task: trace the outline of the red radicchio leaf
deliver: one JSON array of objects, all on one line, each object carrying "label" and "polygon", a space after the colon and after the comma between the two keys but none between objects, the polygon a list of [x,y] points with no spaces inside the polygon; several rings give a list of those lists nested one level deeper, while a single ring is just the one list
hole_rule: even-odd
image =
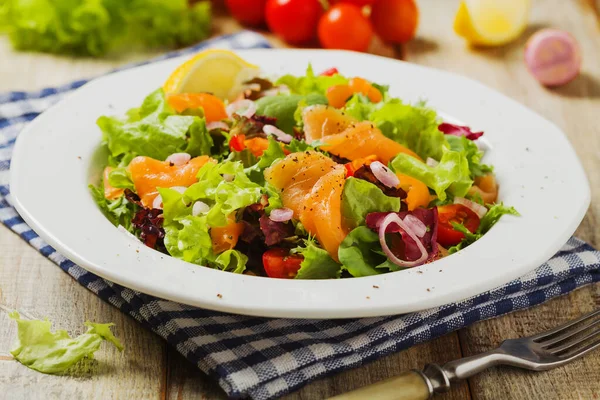
[{"label": "red radicchio leaf", "polygon": [[263,233],[265,237],[265,243],[268,247],[279,243],[286,238],[294,235],[294,227],[292,223],[286,222],[280,222],[272,221],[265,213],[259,218],[260,228]]},{"label": "red radicchio leaf", "polygon": [[438,126],[439,130],[448,135],[459,136],[464,136],[468,139],[473,141],[476,140],[484,134],[484,132],[472,132],[468,126],[463,126],[447,123],[443,123]]},{"label": "red radicchio leaf", "polygon": [[136,204],[139,208],[132,220],[132,224],[135,229],[140,230],[140,238],[145,245],[149,247],[166,253],[166,249],[164,245],[164,240],[165,232],[163,226],[163,210],[145,208],[142,204],[138,195],[129,189],[125,189],[124,195],[129,202]]},{"label": "red radicchio leaf", "polygon": [[[411,214],[425,224],[427,231],[420,239],[428,253],[428,261],[433,261],[436,257],[438,252],[437,237],[437,227],[438,223],[437,208],[434,207],[430,209],[420,208],[416,209],[411,212],[401,212],[395,213],[402,219]],[[421,252],[412,238],[396,224],[391,224],[386,228],[386,233],[400,233],[400,240],[392,240],[392,250],[395,254],[400,253],[400,258],[410,262],[416,260],[421,256]],[[377,233],[380,224],[383,220],[391,212],[375,212],[367,215],[366,220],[366,225]]]}]

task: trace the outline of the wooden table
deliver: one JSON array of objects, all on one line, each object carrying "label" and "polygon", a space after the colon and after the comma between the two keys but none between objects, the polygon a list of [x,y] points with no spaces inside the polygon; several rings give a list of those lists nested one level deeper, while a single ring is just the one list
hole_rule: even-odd
[{"label": "wooden table", "polygon": [[[578,236],[599,248],[600,238],[596,234],[600,216],[600,127],[598,116],[600,109],[600,36],[598,15],[591,0],[535,0],[530,26],[521,39],[503,48],[479,50],[470,50],[451,30],[452,18],[457,6],[457,1],[420,0],[421,20],[418,38],[402,49],[374,46],[375,52],[390,55],[395,53],[412,62],[452,71],[476,79],[530,107],[554,122],[567,133],[586,169],[592,186],[592,206],[577,232]],[[221,389],[158,337],[88,291],[5,228],[0,227],[0,308],[18,309],[37,317],[47,316],[60,327],[76,333],[82,332],[82,321],[116,322],[118,335],[127,346],[127,351],[122,354],[107,346],[97,353],[97,362],[86,362],[74,376],[49,376],[29,370],[11,359],[8,352],[15,337],[15,325],[8,320],[7,313],[0,310],[0,399],[84,399],[101,398],[162,399],[225,398]],[[507,338],[533,334],[600,307],[600,285],[591,285],[535,308],[480,323],[353,370],[315,382],[285,398],[290,399],[317,399],[337,394],[395,375],[408,368],[419,368],[428,362],[443,362],[489,349]],[[458,386],[440,399],[600,399],[600,350],[583,359],[550,372],[534,373],[505,368],[487,371]],[[55,85],[79,78],[92,77],[131,60],[144,58],[149,55],[129,55],[122,59],[102,60],[69,59],[46,55],[18,54],[13,52],[3,37],[0,41],[0,90],[28,90]],[[583,74],[573,82],[559,89],[547,90],[530,77],[522,61],[524,42],[531,33],[543,27],[561,28],[570,32],[578,39],[583,51]],[[216,34],[241,29],[236,23],[219,11],[215,20]],[[273,45],[283,45],[276,39],[272,39]]]}]

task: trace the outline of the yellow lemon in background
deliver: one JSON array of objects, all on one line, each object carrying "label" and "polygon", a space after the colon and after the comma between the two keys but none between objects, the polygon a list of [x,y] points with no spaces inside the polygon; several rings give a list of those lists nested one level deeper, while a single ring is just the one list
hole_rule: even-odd
[{"label": "yellow lemon in background", "polygon": [[466,39],[472,45],[499,46],[513,41],[521,35],[527,26],[529,12],[531,5],[530,0],[462,0],[454,20],[454,31],[460,36]]},{"label": "yellow lemon in background", "polygon": [[167,94],[190,93],[210,93],[222,99],[233,100],[242,90],[244,82],[258,75],[259,67],[247,62],[232,52],[227,50],[214,49],[203,51],[181,65],[172,73],[163,85],[163,89]]}]

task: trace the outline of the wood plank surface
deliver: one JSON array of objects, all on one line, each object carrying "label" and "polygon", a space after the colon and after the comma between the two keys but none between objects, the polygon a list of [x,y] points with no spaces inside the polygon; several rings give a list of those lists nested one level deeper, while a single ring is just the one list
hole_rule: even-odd
[{"label": "wood plank surface", "polygon": [[[598,247],[597,226],[600,204],[598,200],[600,184],[600,133],[596,116],[600,107],[600,35],[597,17],[590,0],[539,0],[534,2],[531,28],[514,44],[498,49],[470,50],[451,31],[451,23],[458,1],[420,0],[421,15],[419,37],[404,49],[403,56],[411,62],[441,68],[472,77],[534,109],[561,127],[569,136],[588,174],[593,191],[592,206],[576,235]],[[0,227],[0,306],[6,309],[17,309],[35,317],[47,316],[62,328],[76,334],[83,330],[83,321],[116,322],[118,335],[128,346],[123,354],[107,346],[97,353],[97,360],[86,363],[71,376],[48,376],[30,370],[11,360],[8,351],[15,337],[15,327],[0,309],[0,399],[91,399],[100,398],[169,399],[226,398],[221,389],[157,337],[85,289],[4,227]],[[407,368],[419,368],[428,362],[441,362],[489,349],[506,338],[527,335],[550,327],[600,306],[600,288],[596,285],[587,287],[538,307],[474,325],[462,330],[350,371],[317,381],[286,397],[290,399],[318,399],[337,394],[396,375]],[[546,373],[530,373],[507,368],[488,371],[456,387],[439,399],[600,399],[600,351],[572,364]],[[154,54],[132,54],[109,60],[92,60],[13,52],[5,39],[0,37],[0,90],[30,90],[95,76],[124,63],[148,58]],[[528,74],[522,61],[522,52],[526,38],[537,29],[548,26],[563,28],[574,34],[582,45],[585,73],[569,85],[553,91],[540,87]],[[234,32],[241,27],[222,12],[222,5],[216,5],[215,34]],[[398,56],[398,49],[375,42],[371,50],[380,55]],[[268,37],[275,46],[283,46],[280,40]]]}]

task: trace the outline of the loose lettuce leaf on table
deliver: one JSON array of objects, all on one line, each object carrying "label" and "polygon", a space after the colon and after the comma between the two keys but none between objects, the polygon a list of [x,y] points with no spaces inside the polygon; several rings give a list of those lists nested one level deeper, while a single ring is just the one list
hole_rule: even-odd
[{"label": "loose lettuce leaf on table", "polygon": [[190,6],[186,0],[137,0],[131,1],[109,0],[2,0],[0,7],[0,31],[8,34],[13,46],[18,50],[36,51],[91,56],[99,56],[111,51],[129,50],[133,47],[145,46],[149,47],[180,46],[197,42],[209,36],[211,13],[210,2],[204,1]]},{"label": "loose lettuce leaf on table", "polygon": [[400,198],[386,196],[376,185],[361,179],[351,177],[346,180],[342,194],[342,202],[341,206],[342,214],[348,226],[351,228],[364,224],[367,214],[378,211],[383,212],[388,211],[392,211],[396,212],[400,210]]},{"label": "loose lettuce leaf on table", "polygon": [[75,338],[71,338],[65,330],[60,330],[51,333],[51,322],[47,320],[27,320],[21,319],[19,314],[15,311],[8,314],[17,324],[18,329],[16,346],[10,353],[21,363],[30,368],[43,373],[55,374],[64,372],[84,358],[92,358],[94,353],[99,349],[102,342],[106,340],[112,343],[121,351],[125,348],[109,329],[114,323],[102,324],[84,322],[89,330]]},{"label": "loose lettuce leaf on table", "polygon": [[444,153],[438,165],[434,167],[429,166],[423,162],[405,154],[400,154],[393,159],[390,163],[391,168],[396,172],[408,175],[419,180],[435,191],[439,199],[443,202],[447,197],[447,192],[453,196],[460,197],[464,197],[473,183],[468,161],[464,153],[460,152],[447,150]]}]

